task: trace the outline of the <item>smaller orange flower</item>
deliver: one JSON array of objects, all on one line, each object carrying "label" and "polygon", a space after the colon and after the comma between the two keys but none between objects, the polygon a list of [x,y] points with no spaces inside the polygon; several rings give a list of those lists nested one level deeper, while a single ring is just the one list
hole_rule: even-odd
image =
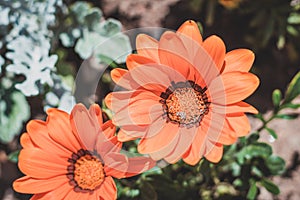
[{"label": "smaller orange flower", "polygon": [[241,1],[242,0],[219,0],[219,3],[224,6],[224,7],[229,9],[233,9],[238,7]]},{"label": "smaller orange flower", "polygon": [[115,199],[117,196],[116,187],[112,177],[121,178],[133,176],[143,172],[151,168],[155,165],[154,161],[146,157],[138,157],[128,158],[124,155],[119,153],[122,145],[114,134],[116,129],[110,120],[103,124],[101,108],[97,105],[92,105],[88,111],[82,104],[78,104],[73,109],[71,115],[57,109],[50,109],[47,111],[48,117],[46,122],[38,120],[32,120],[27,125],[27,132],[21,136],[21,144],[23,148],[20,153],[19,160],[19,168],[26,175],[13,183],[13,187],[17,192],[34,194],[32,199]]}]

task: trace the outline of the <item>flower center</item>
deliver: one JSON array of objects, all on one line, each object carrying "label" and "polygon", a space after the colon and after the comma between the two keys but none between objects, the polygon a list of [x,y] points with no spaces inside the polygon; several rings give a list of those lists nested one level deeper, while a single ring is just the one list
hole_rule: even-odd
[{"label": "flower center", "polygon": [[67,176],[70,180],[70,184],[74,186],[74,190],[77,191],[92,191],[102,184],[105,178],[105,175],[104,168],[103,164],[97,155],[94,155],[90,152],[86,150],[80,149],[76,154],[74,153],[72,154],[72,158],[69,158],[68,162],[72,163],[68,166],[68,172]]},{"label": "flower center", "polygon": [[159,101],[163,104],[163,108],[165,112],[164,116],[167,116],[167,120],[180,125],[183,125],[189,128],[195,125],[199,125],[204,115],[208,113],[208,108],[209,104],[207,96],[205,92],[206,88],[203,89],[192,81],[187,81],[185,82],[180,82],[176,83],[172,82],[170,87],[168,87],[166,91],[162,93],[160,97],[163,98]]}]

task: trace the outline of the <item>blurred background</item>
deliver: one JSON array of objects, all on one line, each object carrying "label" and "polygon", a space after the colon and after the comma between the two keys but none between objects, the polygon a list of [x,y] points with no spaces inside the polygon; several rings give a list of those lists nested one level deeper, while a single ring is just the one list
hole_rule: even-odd
[{"label": "blurred background", "polygon": [[[69,111],[75,99],[72,93],[83,98],[75,100],[88,104],[95,101],[101,104],[104,96],[114,87],[109,77],[109,70],[115,67],[124,67],[125,57],[115,61],[113,55],[125,54],[132,51],[131,43],[122,31],[143,27],[162,27],[175,30],[186,20],[192,19],[198,22],[204,38],[214,34],[220,36],[226,44],[227,51],[238,48],[247,48],[252,50],[256,57],[252,72],[258,76],[261,82],[258,90],[246,100],[260,110],[265,116],[269,115],[274,106],[272,102],[272,93],[274,89],[279,89],[284,93],[288,84],[300,69],[300,0],[294,0],[188,0],[110,0],[86,1],[60,0],[0,0],[0,199],[28,199],[29,196],[14,193],[11,188],[12,181],[21,176],[16,163],[18,152],[20,148],[19,139],[21,133],[25,131],[25,124],[30,119],[45,119],[45,110],[50,107],[56,107]],[[299,136],[300,126],[299,109],[293,109],[294,119],[289,121],[273,120],[269,127],[276,130],[278,138],[275,142],[267,133],[262,133],[261,140],[271,143],[274,152],[285,159],[288,172],[272,180],[281,188],[281,194],[277,197],[269,195],[263,188],[260,192],[259,199],[300,199],[300,179]],[[89,73],[104,73],[97,88],[86,89],[79,86],[73,88],[76,74],[84,60]],[[111,48],[93,51],[93,42],[104,40],[117,33],[119,34]],[[252,117],[251,122],[254,128],[260,126],[260,121]],[[83,76],[78,80],[88,82],[88,78]],[[106,64],[110,64],[108,70],[103,72]],[[92,92],[97,89],[96,95]]]}]

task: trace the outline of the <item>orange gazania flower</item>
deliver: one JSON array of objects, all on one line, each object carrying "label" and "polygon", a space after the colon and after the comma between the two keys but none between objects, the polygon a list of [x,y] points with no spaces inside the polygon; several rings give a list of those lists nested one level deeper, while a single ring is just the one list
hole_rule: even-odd
[{"label": "orange gazania flower", "polygon": [[233,9],[238,7],[242,0],[219,0],[219,3],[224,6],[224,7],[229,9]]},{"label": "orange gazania flower", "polygon": [[21,144],[23,148],[20,153],[19,160],[19,169],[26,175],[13,183],[13,187],[17,192],[34,194],[32,199],[116,199],[116,187],[112,177],[121,178],[132,176],[142,172],[154,166],[154,162],[148,158],[144,157],[127,158],[125,155],[119,153],[122,143],[118,142],[115,134],[115,127],[109,120],[103,124],[102,117],[102,113],[100,107],[96,105],[91,106],[89,111],[80,103],[73,108],[71,115],[57,109],[50,109],[47,111],[48,117],[46,122],[38,120],[32,120],[27,125],[27,132],[21,136]]},{"label": "orange gazania flower", "polygon": [[136,42],[137,54],[132,54],[128,56],[126,63],[129,70],[119,69],[114,69],[111,73],[113,80],[126,91],[111,92],[106,98],[106,103],[115,114],[112,121],[121,128],[117,138],[121,141],[126,141],[141,138],[138,147],[140,153],[148,154],[155,160],[165,159],[168,163],[174,163],[182,158],[188,164],[195,165],[203,156],[212,162],[217,162],[221,159],[223,152],[223,144],[227,145],[235,142],[237,137],[244,136],[250,131],[249,121],[244,112],[257,113],[256,109],[241,100],[249,96],[258,87],[259,81],[256,76],[248,72],[254,62],[254,54],[248,49],[236,49],[227,53],[223,42],[218,36],[212,36],[203,41],[202,37],[195,22],[190,20],[184,23],[176,32],[166,31],[158,41],[151,37],[144,34],[138,36]]}]

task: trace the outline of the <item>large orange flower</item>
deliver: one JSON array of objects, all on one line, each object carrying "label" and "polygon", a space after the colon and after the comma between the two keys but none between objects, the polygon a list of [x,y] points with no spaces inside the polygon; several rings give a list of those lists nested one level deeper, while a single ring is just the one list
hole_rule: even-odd
[{"label": "large orange flower", "polygon": [[166,31],[158,41],[151,37],[144,34],[139,35],[136,40],[137,54],[129,55],[126,63],[129,70],[115,69],[111,72],[112,79],[126,91],[111,92],[106,98],[106,103],[115,114],[112,121],[121,128],[117,138],[121,141],[126,141],[141,138],[138,147],[140,153],[148,154],[155,160],[165,159],[168,163],[174,163],[182,158],[187,164],[195,165],[203,156],[213,162],[217,162],[221,159],[223,152],[223,144],[227,145],[235,142],[237,137],[244,136],[250,131],[250,125],[244,112],[257,113],[257,110],[250,105],[242,101],[251,94],[258,87],[259,81],[256,76],[248,72],[254,62],[254,54],[248,49],[237,49],[226,53],[226,48],[222,40],[216,36],[212,36],[203,41],[195,21],[188,20],[176,32]]},{"label": "large orange flower", "polygon": [[38,120],[32,120],[27,125],[27,133],[22,134],[21,141],[23,148],[20,153],[19,160],[19,169],[26,175],[13,183],[13,187],[17,192],[34,194],[32,199],[116,199],[116,187],[112,177],[121,178],[132,176],[142,172],[153,167],[155,163],[151,159],[144,157],[140,157],[128,158],[124,155],[119,153],[122,143],[119,143],[115,135],[115,127],[109,120],[103,124],[102,119],[102,113],[100,107],[96,105],[91,106],[89,111],[80,103],[73,108],[71,115],[57,109],[50,109],[47,111],[48,117],[46,122]]}]

